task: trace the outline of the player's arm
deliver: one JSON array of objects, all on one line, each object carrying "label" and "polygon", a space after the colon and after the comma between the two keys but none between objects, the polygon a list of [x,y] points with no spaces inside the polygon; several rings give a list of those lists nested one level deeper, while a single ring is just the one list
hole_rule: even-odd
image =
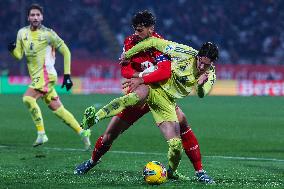
[{"label": "player's arm", "polygon": [[139,76],[143,78],[145,84],[155,83],[163,81],[170,78],[171,76],[171,62],[169,57],[159,52],[155,52],[156,55],[155,60],[157,63],[154,70],[148,73]]},{"label": "player's arm", "polygon": [[[139,72],[144,74],[138,78],[133,78],[129,81],[127,82],[127,86],[129,86],[129,91],[133,91],[136,88],[141,84],[151,84],[163,81],[170,78],[171,76],[171,63],[168,56],[162,55],[157,58],[156,59],[157,62],[156,69],[152,72],[145,74],[147,73]],[[159,60],[161,61],[158,61]]]},{"label": "player's arm", "polygon": [[65,85],[67,91],[68,91],[72,88],[73,84],[70,74],[71,74],[71,54],[69,49],[64,42],[55,32],[51,30],[50,34],[52,46],[56,48],[62,55],[64,58],[64,75],[63,82],[61,87],[62,89]]},{"label": "player's arm", "polygon": [[[130,61],[129,62],[121,64],[120,63],[121,69],[121,73],[122,77],[127,78],[125,79],[129,79],[133,77],[134,77],[134,75],[136,72],[134,68],[133,69],[132,65]],[[124,42],[123,53],[125,53],[125,49],[129,49],[130,44],[128,40],[125,40]]]},{"label": "player's arm", "polygon": [[52,45],[56,49],[61,53],[64,58],[64,74],[70,74],[71,72],[71,54],[69,49],[62,39],[52,30],[50,32],[50,37]]},{"label": "player's arm", "polygon": [[165,61],[157,64],[157,69],[154,71],[150,73],[143,75],[142,78],[145,84],[157,83],[158,82],[163,81],[170,78],[171,76],[171,62],[169,61]]},{"label": "player's arm", "polygon": [[8,50],[11,52],[12,56],[16,58],[17,60],[21,60],[23,57],[23,48],[21,40],[21,32],[22,34],[21,30],[20,30],[17,35],[17,39],[15,44],[14,42],[9,44],[8,46]]},{"label": "player's arm", "polygon": [[71,74],[71,54],[69,49],[64,42],[58,49],[58,50],[62,55],[64,58],[64,74]]},{"label": "player's arm", "polygon": [[192,56],[196,56],[197,52],[196,50],[188,46],[170,41],[154,37],[150,37],[140,42],[125,53],[125,58],[128,59],[140,52],[146,50],[150,48],[155,48],[159,51],[170,56],[172,58],[176,57],[177,58],[183,59],[187,59],[191,57]]},{"label": "player's arm", "polygon": [[211,91],[212,87],[214,84],[216,80],[216,77],[214,67],[213,69],[209,71],[208,76],[208,78],[204,84],[198,85],[196,86],[196,90],[199,97],[202,98],[205,96]]},{"label": "player's arm", "polygon": [[121,73],[122,77],[129,79],[133,77],[134,77],[134,75],[136,72],[133,68],[131,63],[127,63],[129,64],[125,64],[121,65]]}]

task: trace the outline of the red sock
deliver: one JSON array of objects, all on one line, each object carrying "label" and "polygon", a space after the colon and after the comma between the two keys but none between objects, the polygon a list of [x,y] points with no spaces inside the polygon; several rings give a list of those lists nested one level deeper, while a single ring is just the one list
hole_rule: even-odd
[{"label": "red sock", "polygon": [[95,145],[95,147],[92,153],[92,159],[95,163],[110,149],[111,145],[104,145],[102,142],[103,136],[100,136],[97,141]]},{"label": "red sock", "polygon": [[183,147],[185,151],[186,154],[192,163],[194,167],[195,171],[203,170],[202,169],[201,154],[198,142],[193,132],[190,127],[184,126],[181,125],[181,136]]}]

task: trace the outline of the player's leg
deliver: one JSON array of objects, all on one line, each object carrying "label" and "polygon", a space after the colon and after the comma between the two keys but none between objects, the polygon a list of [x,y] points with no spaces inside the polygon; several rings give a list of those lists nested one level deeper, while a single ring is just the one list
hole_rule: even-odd
[{"label": "player's leg", "polygon": [[110,122],[104,134],[97,139],[92,155],[91,159],[84,162],[75,168],[74,174],[84,174],[86,173],[95,166],[103,155],[110,149],[112,144],[116,138],[131,126],[140,118],[149,111],[149,110],[148,106],[144,106],[140,107],[136,106],[135,107],[131,107],[127,108],[122,112],[116,116],[113,117]]},{"label": "player's leg", "polygon": [[168,155],[169,166],[169,170],[171,170],[171,172],[175,172],[177,169],[181,159],[182,149],[182,143],[180,137],[180,129],[178,123],[173,121],[172,122],[166,121],[159,124],[160,131],[162,132],[169,146]]},{"label": "player's leg", "polygon": [[186,154],[192,163],[196,172],[202,170],[201,154],[198,142],[193,132],[190,127],[184,114],[180,108],[178,107],[176,107],[176,112],[180,126],[182,143]]},{"label": "player's leg", "polygon": [[56,116],[60,118],[66,124],[76,132],[81,138],[84,143],[84,149],[87,150],[90,148],[90,139],[89,141],[90,135],[90,130],[84,130],[82,129],[77,121],[71,113],[64,107],[59,98],[55,90],[56,89],[51,89],[50,92],[49,92],[43,97],[45,102],[48,106],[53,112]]},{"label": "player's leg", "polygon": [[36,127],[38,135],[37,138],[33,144],[34,147],[36,147],[48,141],[48,139],[45,133],[45,130],[42,115],[41,110],[37,103],[37,99],[42,96],[42,94],[41,92],[31,88],[28,88],[24,95],[23,96],[23,102],[27,107],[31,115],[33,121]]},{"label": "player's leg", "polygon": [[[106,130],[102,136],[97,140],[92,156],[93,161],[98,161],[101,157],[110,147],[115,139],[126,130],[131,126],[139,119],[144,115],[149,112],[149,110],[148,106],[142,105],[144,106],[138,106],[126,108],[124,111],[117,115],[112,118]],[[102,150],[100,150],[102,146],[103,146]]]},{"label": "player's leg", "polygon": [[201,156],[199,144],[196,137],[194,133],[190,127],[184,113],[183,113],[181,109],[177,106],[176,108],[176,112],[180,126],[180,135],[182,140],[182,144],[185,152],[188,157],[192,163],[195,170],[195,171],[198,181],[205,183],[213,183],[213,179],[207,175],[205,171],[203,170]]},{"label": "player's leg", "polygon": [[89,128],[95,124],[99,121],[106,118],[114,116],[123,111],[125,108],[133,106],[140,104],[144,104],[148,95],[149,89],[147,85],[139,85],[135,91],[121,97],[117,98],[113,100],[95,113],[95,108],[92,106],[86,109],[84,115],[82,123],[83,128]]},{"label": "player's leg", "polygon": [[168,175],[171,178],[173,174],[177,169],[181,159],[182,147],[182,143],[180,137],[180,130],[177,117],[175,110],[176,105],[174,100],[167,96],[167,95],[163,90],[159,88],[155,89],[150,88],[149,96],[146,103],[148,103],[154,118],[156,122],[167,141],[169,146],[168,155],[169,164]]}]

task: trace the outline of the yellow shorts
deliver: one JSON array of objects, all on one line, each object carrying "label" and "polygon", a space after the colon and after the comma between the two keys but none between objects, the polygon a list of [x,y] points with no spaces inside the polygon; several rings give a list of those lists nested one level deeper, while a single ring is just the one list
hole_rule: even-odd
[{"label": "yellow shorts", "polygon": [[147,103],[149,106],[155,120],[157,124],[161,123],[165,121],[171,121],[178,122],[178,119],[176,113],[176,103],[174,99],[168,96],[162,88],[150,86],[150,89],[147,101]]},{"label": "yellow shorts", "polygon": [[41,92],[42,93],[42,97],[46,104],[51,104],[49,103],[53,100],[57,100],[59,98],[57,93],[55,89],[55,87],[57,80],[57,76],[53,75],[48,75],[48,78],[40,77],[36,77],[32,79],[32,83],[29,86],[29,87]]}]

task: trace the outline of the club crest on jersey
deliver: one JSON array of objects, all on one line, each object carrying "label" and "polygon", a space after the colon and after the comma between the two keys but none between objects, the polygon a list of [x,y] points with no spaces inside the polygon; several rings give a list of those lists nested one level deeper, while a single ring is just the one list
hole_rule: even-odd
[{"label": "club crest on jersey", "polygon": [[172,45],[167,45],[165,48],[166,53],[167,52],[170,51],[174,49],[174,46]]}]

